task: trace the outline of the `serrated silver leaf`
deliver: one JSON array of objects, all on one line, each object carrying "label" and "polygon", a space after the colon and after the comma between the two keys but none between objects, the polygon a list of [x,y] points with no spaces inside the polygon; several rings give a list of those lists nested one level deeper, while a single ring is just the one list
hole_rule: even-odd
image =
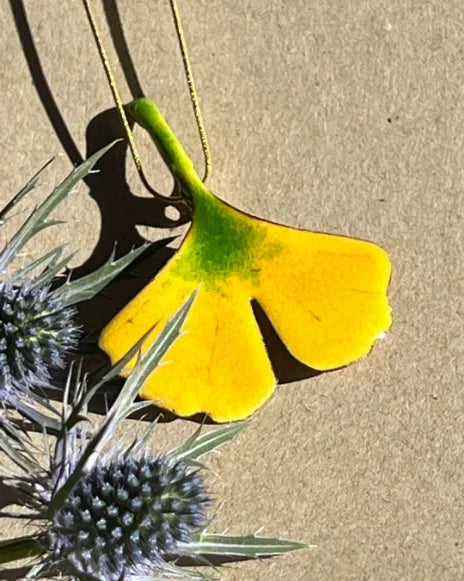
[{"label": "serrated silver leaf", "polygon": [[0,273],[5,272],[8,265],[27,242],[39,232],[53,223],[53,221],[47,222],[47,218],[60,202],[62,202],[71,192],[76,184],[82,179],[87,176],[98,161],[115,143],[111,143],[97,152],[72,171],[69,175],[40,206],[37,207],[22,226],[12,238],[0,254]]},{"label": "serrated silver leaf", "polygon": [[246,422],[238,422],[221,426],[210,430],[202,435],[200,435],[201,428],[190,438],[180,446],[170,451],[169,455],[185,461],[197,459],[204,454],[212,451],[224,444],[234,439],[246,426]]},{"label": "serrated silver leaf", "polygon": [[38,178],[41,173],[53,162],[53,158],[45,163],[39,170],[23,187],[0,211],[0,226],[4,224],[8,215],[13,208],[30,192],[37,186],[38,182]]},{"label": "serrated silver leaf", "polygon": [[232,536],[203,532],[198,535],[198,539],[186,544],[183,548],[188,555],[216,555],[242,557],[253,559],[268,556],[275,556],[291,552],[308,548],[306,544],[299,542],[286,540],[281,538],[263,537],[254,535]]},{"label": "serrated silver leaf", "polygon": [[34,271],[35,269],[41,267],[45,263],[54,263],[58,260],[61,255],[63,251],[63,246],[59,246],[41,256],[37,259],[21,267],[11,274],[9,278],[12,284],[14,284],[29,278],[30,273]]},{"label": "serrated silver leaf", "polygon": [[122,257],[116,260],[114,260],[112,255],[105,264],[90,274],[75,280],[67,282],[53,291],[52,296],[60,299],[64,306],[72,305],[92,298],[131,263],[143,253],[150,245],[146,244],[130,251]]}]

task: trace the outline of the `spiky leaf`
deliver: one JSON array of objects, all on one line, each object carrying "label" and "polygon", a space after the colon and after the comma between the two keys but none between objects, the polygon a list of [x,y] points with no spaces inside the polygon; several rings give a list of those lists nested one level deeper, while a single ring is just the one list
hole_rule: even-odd
[{"label": "spiky leaf", "polygon": [[150,246],[147,244],[133,249],[119,259],[114,260],[114,251],[106,263],[95,271],[88,275],[73,281],[68,281],[53,292],[54,296],[59,298],[66,305],[75,304],[92,298],[114,278],[145,251]]},{"label": "spiky leaf", "polygon": [[34,210],[27,220],[1,252],[0,257],[0,272],[4,272],[9,264],[25,244],[40,231],[55,223],[52,221],[47,221],[48,216],[57,206],[61,202],[67,197],[79,181],[87,176],[101,157],[115,144],[111,143],[97,152],[72,171],[69,175],[39,207]]},{"label": "spiky leaf", "polygon": [[39,176],[53,160],[52,158],[42,166],[42,167],[23,187],[0,211],[0,226],[5,223],[8,215],[13,208],[30,192],[37,186]]},{"label": "spiky leaf", "polygon": [[72,253],[59,260],[57,256],[56,258],[51,260],[46,266],[44,270],[33,280],[32,285],[34,287],[41,286],[45,286],[51,284],[53,280],[58,275],[63,272],[75,254],[76,253]]},{"label": "spiky leaf", "polygon": [[276,538],[256,536],[257,535],[232,536],[202,532],[197,535],[197,540],[190,543],[186,548],[186,553],[190,555],[216,555],[242,557],[252,559],[268,556],[275,556],[298,550],[307,549],[307,545],[303,543]]},{"label": "spiky leaf", "polygon": [[225,425],[224,427],[216,428],[200,436],[200,429],[190,438],[184,443],[170,452],[170,455],[183,460],[195,460],[204,454],[212,451],[223,444],[232,440],[246,427],[246,421]]},{"label": "spiky leaf", "polygon": [[[11,274],[10,279],[13,284],[15,284],[30,278],[31,273],[46,263],[45,272],[51,264],[55,264],[59,259],[63,251],[63,246],[59,246],[46,253],[30,263],[24,265]],[[37,277],[33,282],[37,285]]]}]

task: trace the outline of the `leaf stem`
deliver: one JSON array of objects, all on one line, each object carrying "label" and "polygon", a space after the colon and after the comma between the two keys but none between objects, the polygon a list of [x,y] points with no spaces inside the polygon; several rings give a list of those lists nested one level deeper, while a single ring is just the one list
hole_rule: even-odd
[{"label": "leaf stem", "polygon": [[138,123],[148,131],[161,155],[180,187],[182,195],[188,199],[194,198],[196,196],[211,197],[210,193],[203,183],[196,171],[192,161],[186,153],[179,141],[156,105],[148,99],[144,98],[133,100],[128,107],[131,114]]}]

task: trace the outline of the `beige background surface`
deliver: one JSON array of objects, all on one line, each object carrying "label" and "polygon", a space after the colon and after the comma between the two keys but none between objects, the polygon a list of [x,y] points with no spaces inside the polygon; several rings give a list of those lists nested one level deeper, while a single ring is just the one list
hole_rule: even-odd
[{"label": "beige background surface", "polygon": [[[461,1],[201,0],[180,2],[213,154],[214,174],[210,186],[229,202],[251,213],[296,226],[371,239],[390,251],[394,269],[390,293],[394,319],[392,330],[367,359],[339,371],[279,387],[273,399],[256,414],[239,440],[208,462],[214,469],[213,492],[222,503],[214,529],[238,533],[254,531],[304,540],[317,546],[298,554],[266,562],[229,565],[222,578],[231,580],[423,580],[464,578],[463,436],[464,432],[462,323],[464,288],[463,252],[464,116],[464,9]],[[66,127],[79,155],[86,155],[86,127],[113,104],[80,0],[31,0],[23,3],[38,61],[32,63],[34,83],[22,47],[32,56],[20,0],[0,0],[1,198],[5,202],[50,156],[58,156],[29,205],[43,197],[72,166],[58,134]],[[198,164],[202,163],[168,5],[166,0],[119,0],[118,5],[128,46],[145,93],[155,99]],[[57,213],[69,225],[46,235],[28,252],[35,256],[58,239],[75,251],[74,266],[84,264],[98,242],[102,216],[83,184]],[[103,218],[107,241],[98,250],[104,258],[115,236],[126,248],[140,236],[163,237],[178,230],[132,227],[131,222],[161,224],[159,203],[113,192],[110,178],[98,192],[116,216]],[[170,181],[151,145],[138,133],[150,180],[168,193]],[[178,420],[158,428],[159,445],[192,432],[193,424]],[[134,197],[146,195],[127,160],[129,182]],[[110,53],[117,63],[101,4],[95,2]],[[96,126],[101,145],[113,138],[110,130]],[[116,71],[126,100],[131,97],[120,67]],[[11,5],[15,10],[22,41],[15,26]]]}]

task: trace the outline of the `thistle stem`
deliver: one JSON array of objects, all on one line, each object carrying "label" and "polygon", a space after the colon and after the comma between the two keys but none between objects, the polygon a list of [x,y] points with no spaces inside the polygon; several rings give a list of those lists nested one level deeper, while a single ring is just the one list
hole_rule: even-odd
[{"label": "thistle stem", "polygon": [[22,537],[0,543],[0,564],[8,563],[22,559],[37,556],[45,552],[45,550],[39,542],[37,535],[33,535]]}]

